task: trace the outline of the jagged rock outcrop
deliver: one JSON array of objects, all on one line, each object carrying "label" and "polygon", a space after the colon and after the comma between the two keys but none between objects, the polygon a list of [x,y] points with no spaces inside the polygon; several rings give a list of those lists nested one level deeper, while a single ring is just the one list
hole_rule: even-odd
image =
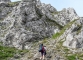
[{"label": "jagged rock outcrop", "polygon": [[54,13],[51,14],[53,14],[55,19],[57,20],[55,21],[63,26],[72,21],[75,19],[78,19],[79,17],[73,8],[71,8],[65,9],[65,7],[62,11],[58,11]]},{"label": "jagged rock outcrop", "polygon": [[[6,15],[8,16],[4,19],[3,20],[1,23],[5,23],[0,27],[4,27],[5,28],[1,29],[3,31],[1,35],[2,36],[1,39],[2,37],[1,41],[3,41],[5,45],[12,46],[13,46],[19,49],[24,49],[26,45],[28,50],[29,46],[28,48],[28,42],[38,41],[39,40],[47,37],[51,37],[54,33],[54,30],[58,29],[58,26],[54,26],[58,24],[55,24],[55,22],[52,22],[46,15],[45,17],[46,12],[44,11],[45,12],[44,15],[41,11],[43,10],[39,11],[40,10],[37,6],[36,4],[37,2],[32,1],[31,3],[30,1],[24,2],[25,1],[21,2],[18,6],[13,7],[13,9],[11,13],[8,14],[10,15]],[[50,8],[48,6],[49,10],[47,11],[51,10],[51,5]],[[3,33],[3,37],[2,35]]]},{"label": "jagged rock outcrop", "polygon": [[0,3],[6,3],[11,2],[11,0],[0,0]]},{"label": "jagged rock outcrop", "polygon": [[10,14],[13,8],[8,6],[7,4],[3,3],[1,3],[0,6],[0,21],[3,20],[4,20],[4,18],[8,16],[9,12]]},{"label": "jagged rock outcrop", "polygon": [[[82,35],[80,37],[80,34],[82,34],[82,25],[81,20],[82,22],[82,18],[79,19],[79,16],[78,16],[73,8],[63,9],[62,11],[58,11],[53,7],[49,4],[46,5],[46,4],[40,2],[40,0],[23,0],[17,4],[13,6],[10,6],[10,5],[6,3],[6,4],[4,3],[0,5],[1,6],[0,17],[1,22],[0,23],[0,31],[1,29],[0,34],[1,32],[0,37],[1,38],[0,41],[1,41],[5,44],[3,45],[11,46],[15,47],[19,49],[25,49],[25,48],[27,49],[31,47],[30,45],[29,47],[29,42],[37,41],[45,38],[50,37],[54,34],[58,32],[60,32],[60,28],[62,28],[70,22],[75,21],[73,20],[78,21],[75,23],[73,23],[70,28],[67,29],[62,36],[64,38],[66,37],[65,41],[63,45],[68,47],[70,46],[68,45],[72,45],[70,47],[72,46],[73,47],[77,47],[77,44],[80,44],[79,47],[83,47],[82,46],[80,42],[83,40],[82,39]],[[78,36],[80,38],[81,38],[81,39],[79,42],[79,43],[78,43],[77,42],[80,39],[77,38],[78,40],[74,41],[76,40],[75,39],[74,37],[76,36]],[[73,44],[69,42],[70,41],[72,41],[73,39],[73,42],[76,41]],[[67,40],[68,42],[69,43],[66,46],[66,44]],[[76,33],[80,33],[77,35],[76,34]],[[77,22],[78,22],[80,23],[78,24]],[[73,35],[76,35],[74,36],[73,38]],[[71,38],[70,40],[68,39]],[[81,32],[79,32],[80,30]],[[76,20],[77,19],[79,20]]]},{"label": "jagged rock outcrop", "polygon": [[[77,50],[73,51],[73,52],[69,50],[75,50],[71,48],[81,48],[82,51],[83,47],[83,17],[79,17],[73,8],[64,9],[60,11],[58,11],[53,7],[49,4],[45,4],[40,2],[40,0],[22,0],[21,2],[17,2],[13,3],[14,2],[4,3],[0,3],[0,42],[3,42],[4,46],[8,46],[13,47],[20,49],[28,49],[29,51],[30,52],[23,55],[16,54],[13,58],[7,60],[18,60],[16,59],[23,60],[35,60],[39,59],[38,49],[38,45],[41,43],[44,43],[47,48],[47,52],[46,59],[49,60],[67,60],[68,57],[75,55],[74,59],[78,59],[75,57],[79,57],[77,53],[81,52],[81,51]],[[53,34],[55,35],[56,39],[54,39],[50,38],[51,36],[52,38]],[[80,59],[83,54],[81,54],[79,59]],[[50,37],[49,38],[51,39],[44,39],[46,38]],[[0,0],[1,2],[2,0]],[[3,0],[4,1],[6,0]],[[42,40],[43,39],[45,40]],[[83,60],[83,57],[82,58]]]},{"label": "jagged rock outcrop", "polygon": [[66,33],[66,37],[64,42],[63,45],[64,46],[66,46],[70,48],[83,48],[83,36],[82,38],[83,34],[83,18],[79,18],[81,19],[78,19],[75,21],[74,22],[69,29],[67,29],[65,33]]}]

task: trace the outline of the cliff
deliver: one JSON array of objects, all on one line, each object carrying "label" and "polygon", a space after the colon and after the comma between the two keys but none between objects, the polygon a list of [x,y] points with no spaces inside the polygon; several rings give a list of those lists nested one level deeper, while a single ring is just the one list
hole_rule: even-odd
[{"label": "cliff", "polygon": [[[40,0],[23,0],[20,2],[10,2],[10,0],[0,0],[1,4],[0,2],[0,41],[1,43],[2,41],[4,46],[14,47],[18,49],[30,49],[30,53],[31,53],[29,57],[28,55],[29,58],[26,57],[26,55],[30,54],[28,53],[24,55],[25,56],[25,60],[29,59],[32,60],[35,58],[35,60],[38,56],[37,50],[38,50],[38,44],[39,46],[40,42],[44,43],[48,48],[47,47],[48,51],[48,53],[47,55],[52,57],[47,59],[53,60],[54,58],[58,59],[58,57],[61,59],[66,60],[66,57],[63,57],[66,55],[64,51],[64,49],[68,49],[67,54],[68,52],[70,53],[67,56],[70,54],[71,55],[73,54],[70,52],[74,50],[72,49],[75,49],[74,53],[76,51],[77,51],[83,48],[83,18],[78,16],[74,9],[72,8],[65,9],[65,8],[60,11],[59,11],[49,4],[45,4],[40,2]],[[23,59],[24,59],[24,57],[21,57],[20,60]],[[7,2],[9,3],[3,3],[2,1]],[[68,48],[64,48],[64,46],[66,47]],[[37,48],[37,49],[33,50],[35,48]],[[70,51],[68,50],[72,50],[71,51]],[[60,54],[59,52],[60,50]],[[62,57],[61,55],[62,53]],[[78,49],[78,50],[77,50],[76,49]],[[52,55],[49,55],[50,54]],[[31,57],[33,58],[30,58]]]}]

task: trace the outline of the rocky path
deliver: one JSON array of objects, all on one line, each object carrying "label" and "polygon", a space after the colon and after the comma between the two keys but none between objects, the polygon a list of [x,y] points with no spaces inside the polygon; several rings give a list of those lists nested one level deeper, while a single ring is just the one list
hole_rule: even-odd
[{"label": "rocky path", "polygon": [[39,59],[40,57],[40,53],[38,51],[39,45],[40,43],[44,43],[45,47],[46,45],[47,50],[47,54],[45,58],[45,60],[52,60],[52,54],[51,49],[52,51],[54,46],[52,45],[53,43],[52,42],[48,40],[49,41],[45,40],[47,41],[36,42],[38,43],[33,44],[32,48],[30,49],[28,53],[26,53],[22,56],[20,57],[22,58],[18,59],[13,58],[9,60],[41,60]]},{"label": "rocky path", "polygon": [[[54,49],[56,48],[55,43],[56,43],[55,40],[50,41],[49,39],[48,41],[45,41],[47,42],[43,44],[46,46],[47,50],[47,54],[45,58],[45,60],[64,60],[63,57],[60,56],[60,52],[58,52],[59,50]],[[38,43],[35,45],[36,46],[32,48],[29,52],[30,53],[26,53],[22,58],[19,59],[22,60],[40,60],[39,57],[40,57],[40,53],[38,51],[38,47],[39,43]],[[44,40],[43,42],[45,42]],[[40,43],[41,43],[41,42],[40,41]]]},{"label": "rocky path", "polygon": [[[67,48],[62,46],[62,42],[61,41],[57,43],[56,40],[50,39],[46,39],[48,40],[45,40],[34,43],[33,44],[31,48],[28,53],[26,53],[18,59],[10,59],[13,60],[40,60],[39,57],[40,57],[40,53],[38,52],[39,44],[42,43],[46,46],[47,52],[45,59],[46,60],[71,60],[66,57],[69,56],[73,56],[74,53],[72,52]],[[75,55],[75,58],[73,59],[78,59],[79,60]]]},{"label": "rocky path", "polygon": [[[64,53],[63,48],[58,48],[61,47],[57,44],[56,46],[56,40],[54,40],[48,39],[50,40],[39,41],[41,42],[34,43],[32,47],[29,51],[29,52],[25,54],[19,59],[13,59],[16,60],[40,60],[39,57],[40,57],[40,53],[38,51],[39,44],[42,43],[46,46],[47,52],[45,59],[46,60],[67,60],[64,58],[65,52]],[[58,45],[58,46],[57,47],[57,45]]]}]

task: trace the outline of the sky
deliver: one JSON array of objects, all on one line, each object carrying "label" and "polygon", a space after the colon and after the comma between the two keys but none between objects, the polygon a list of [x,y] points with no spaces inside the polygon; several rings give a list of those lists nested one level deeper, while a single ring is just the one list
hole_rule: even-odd
[{"label": "sky", "polygon": [[[54,7],[59,11],[63,9],[64,8],[70,8],[68,7],[73,8],[74,8],[76,12],[78,15],[78,16],[83,17],[83,0],[39,0],[43,3],[50,4]],[[20,1],[18,0],[10,0],[13,1]]]}]

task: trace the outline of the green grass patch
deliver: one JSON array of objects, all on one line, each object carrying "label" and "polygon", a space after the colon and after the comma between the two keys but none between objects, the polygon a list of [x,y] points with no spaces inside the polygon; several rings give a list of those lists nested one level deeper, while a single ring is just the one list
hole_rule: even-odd
[{"label": "green grass patch", "polygon": [[67,60],[76,60],[76,58],[79,60],[83,60],[83,54],[81,53],[74,53],[76,54],[72,54],[68,56],[69,55],[66,56]]},{"label": "green grass patch", "polygon": [[60,46],[64,46],[63,45],[64,40],[63,42],[62,40],[58,42]]},{"label": "green grass patch", "polygon": [[7,6],[8,7],[13,7],[18,5],[20,1],[16,2],[9,2]]},{"label": "green grass patch", "polygon": [[58,26],[60,30],[61,29],[64,27],[58,23],[57,22],[53,20],[48,19],[46,20],[49,24],[50,21],[50,25],[53,26]]},{"label": "green grass patch", "polygon": [[63,33],[58,32],[51,37],[54,39],[55,39],[61,35]]},{"label": "green grass patch", "polygon": [[7,58],[13,57],[16,53],[20,53],[19,54],[23,52],[25,53],[29,51],[27,50],[19,50],[15,48],[11,47],[8,47],[0,46],[0,60],[7,60]]},{"label": "green grass patch", "polygon": [[66,56],[67,58],[67,60],[76,60],[76,55],[69,55],[71,56]]},{"label": "green grass patch", "polygon": [[0,46],[0,59],[3,60],[8,58],[9,57],[13,57],[14,53],[15,55],[15,50],[17,49],[13,48],[12,48]]},{"label": "green grass patch", "polygon": [[4,19],[2,18],[0,18],[0,22],[4,21]]},{"label": "green grass patch", "polygon": [[70,51],[67,47],[63,46],[63,49],[66,53],[67,55],[69,51]]},{"label": "green grass patch", "polygon": [[4,42],[0,42],[0,45],[4,44],[2,43]]},{"label": "green grass patch", "polygon": [[54,14],[59,14],[61,12],[55,11],[57,12],[54,12],[51,14],[56,15]]},{"label": "green grass patch", "polygon": [[42,43],[47,43],[47,39],[48,40],[46,37],[43,41],[42,39]]},{"label": "green grass patch", "polygon": [[57,12],[52,12],[52,15],[58,14],[62,11],[55,11]]}]

